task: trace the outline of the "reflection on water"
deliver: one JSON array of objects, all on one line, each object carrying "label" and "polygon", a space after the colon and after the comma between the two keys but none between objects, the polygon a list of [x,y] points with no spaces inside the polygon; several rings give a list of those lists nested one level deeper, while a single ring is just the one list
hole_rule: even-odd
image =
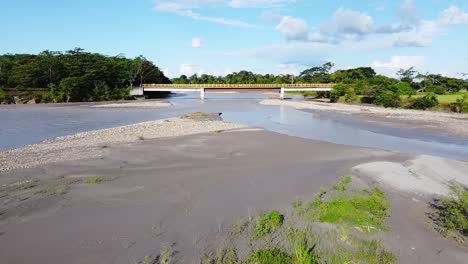
[{"label": "reflection on water", "polygon": [[468,160],[468,143],[463,138],[438,135],[433,132],[419,131],[397,128],[391,128],[377,124],[366,123],[354,117],[337,113],[313,112],[300,111],[289,107],[257,105],[257,101],[268,97],[268,95],[254,94],[208,94],[204,101],[198,100],[198,93],[184,96],[178,96],[170,98],[173,107],[159,109],[123,108],[112,109],[100,108],[91,108],[85,105],[62,106],[44,105],[0,106],[0,115],[1,125],[0,132],[0,149],[7,149],[38,142],[47,138],[71,134],[84,131],[106,128],[180,115],[195,111],[216,112],[222,112],[224,120],[264,128],[268,130],[289,135],[341,144],[376,148],[409,153],[433,155],[464,160]]}]

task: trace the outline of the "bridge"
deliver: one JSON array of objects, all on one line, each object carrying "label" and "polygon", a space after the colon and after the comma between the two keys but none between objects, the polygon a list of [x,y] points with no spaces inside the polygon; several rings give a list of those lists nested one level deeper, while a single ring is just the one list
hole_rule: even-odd
[{"label": "bridge", "polygon": [[194,92],[200,92],[200,99],[204,99],[206,93],[238,92],[272,93],[280,93],[280,96],[283,100],[285,92],[292,91],[331,91],[335,84],[302,83],[296,84],[144,84],[140,87],[131,90],[129,95],[140,96],[146,96],[153,92],[169,92],[173,93]]}]

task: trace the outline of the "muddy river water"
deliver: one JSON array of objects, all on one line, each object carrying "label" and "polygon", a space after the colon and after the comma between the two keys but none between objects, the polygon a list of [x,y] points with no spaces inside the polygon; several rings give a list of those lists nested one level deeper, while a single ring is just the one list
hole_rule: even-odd
[{"label": "muddy river water", "polygon": [[374,122],[366,122],[355,116],[328,112],[304,111],[282,106],[267,106],[256,104],[259,100],[267,98],[269,95],[255,94],[210,94],[203,102],[194,94],[168,98],[172,106],[164,108],[93,108],[88,103],[59,105],[18,105],[0,106],[0,150],[15,148],[28,144],[37,143],[49,138],[86,131],[125,125],[151,120],[178,116],[195,111],[214,112],[221,112],[224,120],[262,128],[272,131],[293,136],[347,145],[375,148],[407,153],[431,155],[462,160],[468,160],[468,139],[460,137],[445,135],[439,132],[388,126]]}]

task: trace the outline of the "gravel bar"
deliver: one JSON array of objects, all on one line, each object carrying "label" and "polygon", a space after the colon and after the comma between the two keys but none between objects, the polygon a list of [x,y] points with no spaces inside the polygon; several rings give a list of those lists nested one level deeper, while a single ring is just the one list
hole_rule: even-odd
[{"label": "gravel bar", "polygon": [[101,157],[104,153],[106,148],[111,145],[137,142],[143,139],[150,139],[181,136],[242,128],[247,126],[216,120],[197,120],[177,118],[171,118],[146,122],[130,125],[86,132],[50,139],[38,144],[27,145],[20,148],[0,152],[0,171],[4,171],[21,168],[30,168],[49,163]]}]

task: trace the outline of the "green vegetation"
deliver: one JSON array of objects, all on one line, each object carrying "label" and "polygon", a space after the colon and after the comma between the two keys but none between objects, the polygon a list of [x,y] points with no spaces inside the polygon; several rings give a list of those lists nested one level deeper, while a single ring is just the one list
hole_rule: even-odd
[{"label": "green vegetation", "polygon": [[0,87],[9,92],[0,92],[0,102],[13,103],[11,96],[19,96],[22,102],[33,99],[37,102],[66,102],[112,100],[128,98],[128,88],[145,83],[170,83],[169,79],[151,62],[142,56],[131,59],[120,56],[110,57],[95,53],[86,52],[82,49],[78,48],[66,52],[44,51],[37,55],[23,54],[8,54],[0,56]]},{"label": "green vegetation", "polygon": [[432,217],[439,231],[446,236],[450,235],[458,241],[464,241],[468,235],[468,190],[461,187],[454,183],[452,183],[450,187],[452,192],[452,198],[442,198],[431,204],[435,211],[432,215]]},{"label": "green vegetation", "polygon": [[10,104],[14,102],[14,98],[5,92],[4,90],[0,89],[0,104]]},{"label": "green vegetation", "polygon": [[258,237],[261,237],[271,232],[276,228],[282,225],[284,220],[284,216],[282,215],[277,211],[273,210],[274,211],[271,211],[267,214],[260,214],[260,218],[257,222],[256,227],[256,233]]},{"label": "green vegetation", "polygon": [[382,248],[380,240],[374,239],[368,240],[364,239],[360,239],[354,236],[352,236],[346,239],[350,244],[354,245],[354,249],[341,244],[336,244],[333,253],[327,252],[325,257],[328,261],[324,263],[340,264],[345,263],[357,263],[380,264],[389,264],[397,262],[397,258],[391,253]]},{"label": "green vegetation", "polygon": [[275,264],[294,263],[292,257],[286,253],[283,252],[279,249],[267,249],[263,250],[258,250],[252,253],[249,257],[247,263],[252,264]]},{"label": "green vegetation", "polygon": [[[202,263],[237,263],[248,264],[279,263],[302,264],[328,263],[332,264],[355,263],[388,264],[397,262],[396,256],[383,248],[376,233],[387,230],[384,224],[385,219],[388,215],[389,204],[385,197],[384,193],[372,185],[368,188],[356,188],[357,184],[350,185],[353,179],[349,176],[343,176],[333,187],[328,190],[322,188],[312,201],[307,202],[297,199],[291,203],[293,211],[283,216],[277,211],[272,211],[267,214],[260,214],[257,219],[245,221],[235,225],[226,232],[225,242],[219,241],[218,245],[223,245],[214,258],[208,258]],[[274,226],[274,230],[269,227]]]},{"label": "green vegetation", "polygon": [[58,196],[66,194],[70,189],[72,184],[81,183],[100,183],[112,180],[112,178],[104,177],[92,177],[84,178],[66,177],[60,176],[62,177],[51,177],[40,179],[33,179],[20,181],[9,184],[0,185],[0,205],[6,205],[14,202],[37,198],[52,196]]},{"label": "green vegetation", "polygon": [[468,94],[466,93],[465,93],[462,98],[459,98],[454,101],[456,102],[451,103],[448,105],[451,111],[459,113],[464,113],[468,112]]},{"label": "green vegetation", "polygon": [[312,218],[317,221],[336,224],[345,224],[358,227],[363,228],[369,232],[373,229],[385,230],[387,229],[384,224],[385,219],[388,215],[389,204],[388,203],[383,192],[376,188],[372,190],[367,190],[361,194],[351,195],[353,196],[339,195],[327,201],[320,203],[320,205],[312,210],[310,214]]},{"label": "green vegetation", "polygon": [[343,176],[334,186],[334,188],[335,190],[344,191],[346,190],[348,184],[351,183],[351,179],[352,180],[350,176]]},{"label": "green vegetation", "polygon": [[412,100],[411,101],[408,107],[409,108],[414,109],[425,110],[431,108],[436,107],[439,103],[437,96],[434,94],[428,94],[421,97],[418,97]]},{"label": "green vegetation", "polygon": [[100,183],[110,181],[113,179],[109,177],[103,177],[97,176],[95,177],[89,177],[83,178],[83,183],[92,184]]},{"label": "green vegetation", "polygon": [[181,116],[182,119],[203,119],[208,117],[210,116],[206,113],[202,112],[195,112],[193,113]]},{"label": "green vegetation", "polygon": [[159,256],[159,263],[162,264],[168,264],[172,263],[172,259],[173,253],[172,249],[169,245],[165,244],[164,244],[162,248],[161,252]]}]

